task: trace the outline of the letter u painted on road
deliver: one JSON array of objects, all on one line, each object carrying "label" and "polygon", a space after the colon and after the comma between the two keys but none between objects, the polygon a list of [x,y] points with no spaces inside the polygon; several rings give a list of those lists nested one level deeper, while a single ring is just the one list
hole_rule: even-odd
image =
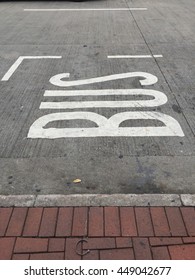
[{"label": "letter u painted on road", "polygon": [[[53,113],[45,115],[36,120],[31,126],[28,134],[28,138],[42,138],[51,139],[73,137],[124,137],[171,136],[176,136],[183,137],[184,134],[178,122],[172,117],[162,113],[149,111],[128,111],[115,114],[108,118],[94,112],[79,111],[75,112],[65,112]],[[104,101],[87,101],[43,102],[40,105],[40,109],[58,109],[62,110],[71,109],[102,108],[139,108],[156,107],[164,104],[167,102],[167,98],[165,94],[159,91],[148,89],[108,89],[104,90],[64,90],[46,91],[44,96],[49,96],[56,97],[63,96],[64,98],[68,97],[91,96],[111,96],[115,95],[120,96],[142,96],[151,97],[154,99],[138,100]],[[89,84],[104,82],[113,80],[130,78],[139,76],[141,85],[153,85],[158,81],[157,77],[151,74],[143,72],[130,72],[126,73],[75,81],[67,81],[61,80],[69,77],[69,73],[59,74],[51,78],[50,82],[54,85],[61,87],[70,87]],[[61,121],[66,121],[69,120],[82,120],[94,122],[94,127],[78,128],[54,128],[56,127],[45,128],[48,124],[52,125],[52,122]],[[120,127],[121,123],[127,120],[153,120],[160,121],[164,126],[158,126]]]}]

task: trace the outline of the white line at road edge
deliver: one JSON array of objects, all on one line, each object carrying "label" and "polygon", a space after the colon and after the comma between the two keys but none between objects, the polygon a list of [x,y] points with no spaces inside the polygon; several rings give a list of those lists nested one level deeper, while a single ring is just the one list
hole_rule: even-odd
[{"label": "white line at road edge", "polygon": [[24,59],[60,59],[63,57],[61,56],[20,56],[9,69],[6,73],[1,80],[2,81],[8,81],[9,79],[17,69]]},{"label": "white line at road edge", "polygon": [[25,9],[22,11],[33,12],[46,12],[63,11],[74,11],[72,12],[77,11],[144,11],[148,9],[146,8],[100,8],[94,9],[90,8],[86,9],[75,9],[77,8],[73,9],[40,9],[36,8],[38,9]]},{"label": "white line at road edge", "polygon": [[161,58],[164,56],[162,55],[110,55],[112,56],[107,56],[107,58]]}]

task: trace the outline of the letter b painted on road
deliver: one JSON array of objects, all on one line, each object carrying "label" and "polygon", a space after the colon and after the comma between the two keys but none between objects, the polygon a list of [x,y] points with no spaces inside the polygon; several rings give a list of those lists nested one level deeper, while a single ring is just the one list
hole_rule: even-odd
[{"label": "letter b painted on road", "polygon": [[[28,138],[44,138],[51,139],[73,137],[103,137],[108,136],[112,137],[123,136],[129,137],[164,136],[184,136],[183,132],[178,122],[173,118],[163,113],[146,111],[140,112],[127,112],[119,113],[114,115],[108,119],[105,117],[96,113],[90,112],[70,112],[54,113],[42,116],[34,122],[30,129],[28,134]],[[44,128],[46,125],[55,121],[74,120],[88,120],[95,123],[98,127],[82,128]],[[131,127],[120,127],[120,124],[127,120],[157,120],[163,123],[163,126]]]}]

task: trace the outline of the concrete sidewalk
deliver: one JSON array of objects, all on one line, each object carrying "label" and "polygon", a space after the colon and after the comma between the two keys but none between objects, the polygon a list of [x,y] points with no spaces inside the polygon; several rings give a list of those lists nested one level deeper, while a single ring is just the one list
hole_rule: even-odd
[{"label": "concrete sidewalk", "polygon": [[172,259],[187,259],[195,260],[195,207],[186,207],[182,206],[168,207],[128,207],[109,206],[105,207],[10,207],[0,208],[0,259],[7,260],[11,259],[16,260],[35,259],[39,260],[54,259],[80,260],[131,259],[157,259],[165,260]]}]

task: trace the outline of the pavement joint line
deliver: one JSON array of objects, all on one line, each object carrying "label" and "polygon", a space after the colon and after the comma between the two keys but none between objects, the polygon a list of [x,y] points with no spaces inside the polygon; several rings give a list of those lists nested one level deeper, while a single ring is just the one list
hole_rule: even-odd
[{"label": "pavement joint line", "polygon": [[77,11],[75,12],[79,11],[83,11],[81,12],[86,11],[144,11],[148,9],[146,8],[90,8],[86,9],[88,8],[83,9],[81,8],[82,9],[77,8],[73,9],[74,8],[70,9],[54,9],[56,8],[50,9],[41,9],[35,8],[33,9],[23,9],[23,11],[32,12],[47,12],[64,11],[74,11],[72,12]]},{"label": "pavement joint line", "polygon": [[97,206],[116,206],[120,207],[129,206],[143,207],[150,206],[148,207],[161,206],[175,206],[179,207],[184,206],[195,206],[195,194],[131,194],[113,194],[109,195],[103,194],[77,194],[69,195],[52,194],[48,195],[0,195],[0,207],[70,207],[68,206],[75,207],[82,207],[86,206],[90,207]]}]

